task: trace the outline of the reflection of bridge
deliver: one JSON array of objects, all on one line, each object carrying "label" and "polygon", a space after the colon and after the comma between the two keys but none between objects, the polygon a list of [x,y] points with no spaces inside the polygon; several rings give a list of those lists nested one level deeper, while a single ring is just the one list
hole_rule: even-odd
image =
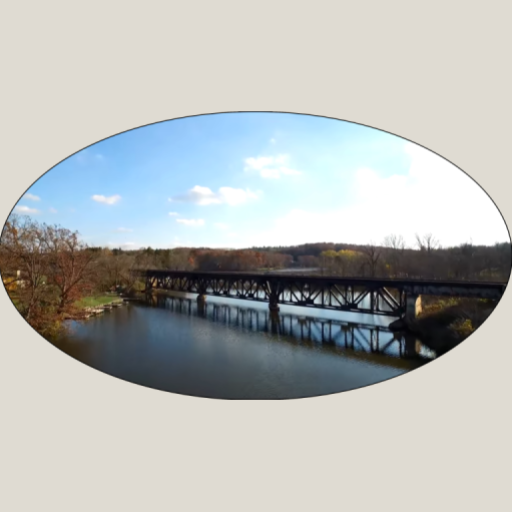
[{"label": "reflection of bridge", "polygon": [[187,297],[154,295],[152,302],[169,310],[190,316],[199,316],[214,322],[245,330],[271,333],[303,346],[312,348],[320,344],[341,352],[345,355],[392,366],[403,366],[405,362],[400,363],[400,359],[422,359],[416,339],[412,336],[406,338],[403,334],[392,333],[387,329],[379,326],[315,317],[306,317],[289,314],[267,312],[263,309],[251,309],[225,304],[197,302]]},{"label": "reflection of bridge", "polygon": [[421,308],[420,295],[452,296],[500,299],[506,287],[505,283],[494,283],[403,279],[399,280],[382,278],[355,278],[254,273],[224,272],[198,272],[155,270],[148,270],[143,273],[146,280],[146,292],[150,293],[154,288],[198,294],[198,300],[204,300],[206,295],[218,296],[257,301],[268,302],[270,310],[279,311],[279,304],[284,304],[388,316],[413,318]]}]

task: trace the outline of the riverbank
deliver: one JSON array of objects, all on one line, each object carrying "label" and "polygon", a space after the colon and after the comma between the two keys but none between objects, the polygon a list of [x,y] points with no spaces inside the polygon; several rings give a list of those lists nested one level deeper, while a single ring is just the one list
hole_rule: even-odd
[{"label": "riverbank", "polygon": [[65,316],[65,320],[84,320],[96,315],[104,313],[106,311],[122,306],[124,302],[123,298],[118,295],[100,295],[85,297],[81,299],[74,304],[74,311]]},{"label": "riverbank", "polygon": [[413,321],[408,324],[406,329],[417,336],[420,341],[439,355],[444,354],[458,345],[479,328],[489,317],[497,304],[493,301],[483,299],[449,298],[426,296],[422,298],[422,313]]}]

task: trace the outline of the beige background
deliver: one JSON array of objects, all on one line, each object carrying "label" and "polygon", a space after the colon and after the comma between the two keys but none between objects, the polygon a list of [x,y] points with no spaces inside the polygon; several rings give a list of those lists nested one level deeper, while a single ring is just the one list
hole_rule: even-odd
[{"label": "beige background", "polygon": [[[2,334],[0,361],[1,395],[0,509],[7,511],[218,511],[344,510],[353,511],[510,510],[509,477],[511,449],[509,320],[512,300],[510,289],[488,322],[462,346],[426,367],[388,382],[339,395],[292,401],[219,401],[178,396],[141,387],[104,375],[62,354],[33,332],[18,316],[2,288],[0,295]],[[366,124],[398,134],[439,153],[472,175],[496,202],[510,227],[512,220],[510,165],[510,34],[506,2],[278,2],[115,2],[103,0],[79,3],[60,1],[4,3],[1,19],[2,56],[0,220],[4,221],[21,194],[43,173],[72,153],[103,138],[143,124],[190,114],[239,110],[275,110],[326,115]]]}]

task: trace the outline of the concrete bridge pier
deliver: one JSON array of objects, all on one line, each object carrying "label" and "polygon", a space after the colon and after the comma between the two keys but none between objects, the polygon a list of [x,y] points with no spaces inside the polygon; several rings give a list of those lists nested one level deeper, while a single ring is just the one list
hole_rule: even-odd
[{"label": "concrete bridge pier", "polygon": [[200,293],[197,297],[196,302],[197,300],[197,307],[198,315],[204,317],[206,316],[206,296],[204,293]]},{"label": "concrete bridge pier", "polygon": [[406,298],[406,304],[405,319],[406,323],[413,322],[422,311],[422,306],[421,295],[411,293],[407,293]]},{"label": "concrete bridge pier", "polygon": [[206,290],[200,288],[198,291],[198,295],[196,299],[197,303],[197,309],[199,316],[203,316],[202,317],[206,316]]}]

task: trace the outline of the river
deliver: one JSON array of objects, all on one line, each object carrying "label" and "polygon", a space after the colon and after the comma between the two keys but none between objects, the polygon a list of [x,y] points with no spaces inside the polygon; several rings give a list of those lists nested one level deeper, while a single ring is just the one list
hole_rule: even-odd
[{"label": "river", "polygon": [[392,318],[282,305],[279,315],[271,315],[265,303],[208,297],[205,306],[198,305],[194,296],[185,294],[157,295],[151,304],[134,302],[82,322],[69,322],[66,334],[52,343],[67,354],[93,368],[127,381],[159,390],[200,397],[227,399],[284,399],[309,397],[341,392],[380,382],[401,375],[426,363],[436,356],[414,339],[405,339],[386,328]]}]

